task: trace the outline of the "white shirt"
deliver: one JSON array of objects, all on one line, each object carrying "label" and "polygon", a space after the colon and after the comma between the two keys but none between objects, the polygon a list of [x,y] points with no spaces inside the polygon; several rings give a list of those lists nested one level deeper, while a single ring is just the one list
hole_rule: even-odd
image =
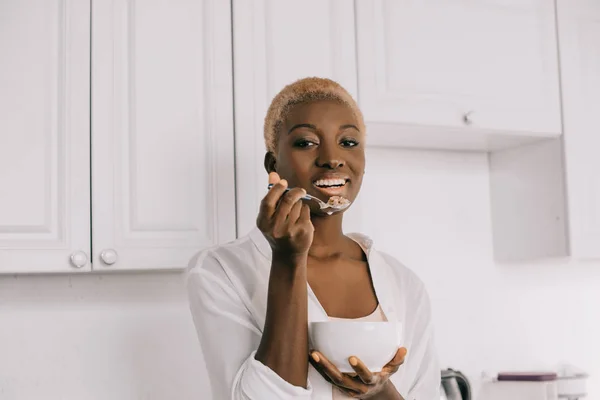
[{"label": "white shirt", "polygon": [[[271,248],[261,232],[255,228],[250,234],[231,243],[200,252],[191,260],[187,283],[191,311],[200,341],[215,400],[301,400],[332,400],[332,387],[313,367],[309,366],[307,388],[293,386],[254,357],[261,339],[266,315],[268,282],[271,263]],[[381,308],[388,320],[402,322],[402,345],[409,350],[404,365],[391,377],[391,381],[405,400],[439,400],[441,377],[435,350],[429,299],[423,284],[417,276],[392,257],[373,248],[371,240],[361,234],[348,235],[364,249],[367,256],[374,288]],[[328,321],[327,314],[309,286],[308,291],[308,322]]]}]

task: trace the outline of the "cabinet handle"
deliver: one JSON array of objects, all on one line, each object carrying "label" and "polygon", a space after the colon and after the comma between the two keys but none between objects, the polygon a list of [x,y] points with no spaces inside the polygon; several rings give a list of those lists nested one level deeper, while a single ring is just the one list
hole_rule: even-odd
[{"label": "cabinet handle", "polygon": [[107,265],[111,265],[115,263],[117,261],[118,257],[117,253],[115,250],[111,249],[106,249],[101,252],[100,257],[103,262]]},{"label": "cabinet handle", "polygon": [[472,124],[471,115],[472,113],[473,115],[473,111],[467,111],[463,116],[463,121],[466,125],[470,125]]},{"label": "cabinet handle", "polygon": [[76,268],[80,268],[84,267],[87,263],[88,258],[87,257],[86,253],[82,251],[76,251],[71,254],[70,259],[72,265]]}]

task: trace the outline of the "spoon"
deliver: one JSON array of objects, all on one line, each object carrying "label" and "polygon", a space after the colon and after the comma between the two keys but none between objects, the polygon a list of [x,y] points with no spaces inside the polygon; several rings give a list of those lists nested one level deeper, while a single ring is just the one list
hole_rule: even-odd
[{"label": "spoon", "polygon": [[[320,210],[330,215],[336,212],[342,211],[350,206],[351,202],[341,204],[333,205],[326,203],[316,197],[311,195],[307,194],[301,198],[304,200],[313,201],[319,206]],[[289,191],[292,188],[285,188],[285,192]],[[272,188],[273,184],[269,184],[268,189]]]}]

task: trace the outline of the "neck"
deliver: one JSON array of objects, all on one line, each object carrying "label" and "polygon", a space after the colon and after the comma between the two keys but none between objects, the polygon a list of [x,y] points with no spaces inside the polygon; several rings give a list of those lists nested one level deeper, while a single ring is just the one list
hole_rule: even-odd
[{"label": "neck", "polygon": [[330,253],[333,251],[339,251],[344,242],[345,238],[342,228],[343,212],[329,216],[325,216],[311,215],[311,221],[315,229],[314,234],[313,241],[309,252],[314,254],[319,253]]}]

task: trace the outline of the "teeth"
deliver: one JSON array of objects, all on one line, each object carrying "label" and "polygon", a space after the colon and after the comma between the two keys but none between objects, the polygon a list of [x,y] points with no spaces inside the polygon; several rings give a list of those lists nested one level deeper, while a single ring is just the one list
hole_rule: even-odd
[{"label": "teeth", "polygon": [[346,181],[343,179],[321,179],[314,182],[315,185],[320,187],[341,186],[345,185]]}]

